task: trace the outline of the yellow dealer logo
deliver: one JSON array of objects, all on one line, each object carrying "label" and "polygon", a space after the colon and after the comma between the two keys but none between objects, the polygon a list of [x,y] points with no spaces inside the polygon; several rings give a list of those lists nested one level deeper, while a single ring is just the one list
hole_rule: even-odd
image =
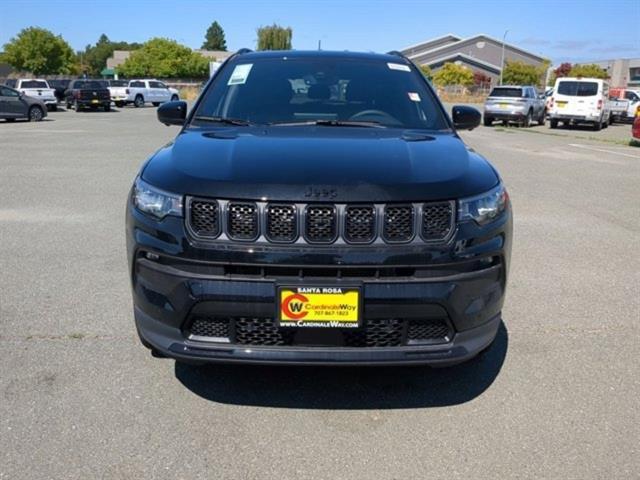
[{"label": "yellow dealer logo", "polygon": [[283,288],[280,292],[279,307],[280,325],[284,327],[323,327],[346,328],[357,328],[359,321],[359,289],[355,288],[335,287],[296,287],[294,288]]}]

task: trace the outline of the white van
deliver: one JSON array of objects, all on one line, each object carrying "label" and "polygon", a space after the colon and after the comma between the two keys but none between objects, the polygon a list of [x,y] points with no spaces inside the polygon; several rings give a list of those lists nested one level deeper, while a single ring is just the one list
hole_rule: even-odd
[{"label": "white van", "polygon": [[591,78],[579,78],[563,77],[556,80],[554,88],[554,93],[549,103],[549,119],[551,128],[556,128],[559,121],[566,125],[582,123],[591,123],[596,131],[608,126],[610,114],[609,93],[609,86],[607,82],[601,79]]}]

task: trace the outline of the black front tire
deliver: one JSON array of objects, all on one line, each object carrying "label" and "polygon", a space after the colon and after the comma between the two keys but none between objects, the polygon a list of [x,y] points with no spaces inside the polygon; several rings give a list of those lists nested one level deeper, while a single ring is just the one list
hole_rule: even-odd
[{"label": "black front tire", "polygon": [[49,111],[57,111],[57,105],[48,105],[47,107]]},{"label": "black front tire", "polygon": [[81,104],[76,101],[74,106],[76,113],[79,113],[82,109],[82,108]]},{"label": "black front tire", "polygon": [[141,96],[143,95],[140,95],[136,96],[134,101],[134,105],[136,108],[140,108],[144,106],[144,98]]},{"label": "black front tire", "polygon": [[558,120],[556,119],[550,119],[550,128],[552,129],[556,129],[558,126]]},{"label": "black front tire", "polygon": [[124,106],[124,102],[115,102],[115,106],[119,108],[125,107]]},{"label": "black front tire", "polygon": [[37,106],[31,106],[28,113],[29,117],[29,121],[34,122],[36,122],[41,121],[44,116],[44,113],[41,107]]},{"label": "black front tire", "polygon": [[160,102],[152,102],[152,104],[154,107],[158,107],[160,104]]},{"label": "black front tire", "polygon": [[486,117],[483,117],[483,123],[485,127],[489,127],[492,126],[493,120],[493,118],[484,116]]},{"label": "black front tire", "polygon": [[539,126],[544,126],[546,122],[546,111],[543,110],[540,117],[539,117],[537,122]]},{"label": "black front tire", "polygon": [[600,131],[602,128],[602,122],[600,121],[598,121],[593,124],[593,130],[596,131]]}]

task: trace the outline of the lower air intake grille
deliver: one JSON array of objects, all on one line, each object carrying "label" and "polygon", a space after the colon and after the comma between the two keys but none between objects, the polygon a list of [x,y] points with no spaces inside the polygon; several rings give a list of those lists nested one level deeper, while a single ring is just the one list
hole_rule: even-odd
[{"label": "lower air intake grille", "polygon": [[384,210],[384,218],[383,235],[385,239],[390,242],[407,242],[413,238],[414,230],[414,210],[412,205],[401,205],[397,206],[386,206]]},{"label": "lower air intake grille", "polygon": [[193,199],[190,204],[190,216],[189,218],[192,229],[196,235],[204,237],[215,237],[219,235],[220,231],[219,206],[217,201],[213,200],[201,200]]},{"label": "lower air intake grille", "polygon": [[254,240],[258,235],[258,213],[256,204],[246,203],[230,203],[228,207],[228,233],[231,238],[238,240]]},{"label": "lower air intake grille", "polygon": [[447,323],[441,320],[409,320],[407,337],[409,341],[427,341],[436,342],[440,340],[444,342],[449,341],[451,334],[450,328]]},{"label": "lower air intake grille", "polygon": [[434,203],[424,204],[423,208],[422,231],[422,235],[423,239],[428,241],[435,240],[441,240],[447,237],[453,228],[453,210],[451,202]]},{"label": "lower air intake grille", "polygon": [[205,337],[228,338],[230,333],[230,322],[229,318],[219,318],[199,317],[195,317],[192,322],[189,330],[191,335]]},{"label": "lower air intake grille", "polygon": [[325,243],[329,243],[335,240],[337,231],[336,224],[336,210],[334,206],[308,206],[306,210],[305,225],[306,237],[310,242]]},{"label": "lower air intake grille", "polygon": [[375,236],[375,209],[371,204],[366,206],[347,206],[345,216],[345,230],[344,234],[347,241],[354,243],[360,242],[365,243],[372,241]]},{"label": "lower air intake grille", "polygon": [[267,235],[270,240],[276,242],[289,242],[294,241],[297,237],[297,215],[296,208],[292,205],[287,205],[269,204],[267,208]]},{"label": "lower air intake grille", "polygon": [[403,327],[403,321],[399,319],[391,319],[387,320],[370,320],[366,322],[366,329],[359,331],[349,331],[345,332],[345,345],[352,347],[389,347],[402,345]]},{"label": "lower air intake grille", "polygon": [[236,343],[248,345],[290,345],[293,332],[285,331],[277,327],[275,320],[268,318],[248,318],[242,317],[235,320],[236,336]]}]

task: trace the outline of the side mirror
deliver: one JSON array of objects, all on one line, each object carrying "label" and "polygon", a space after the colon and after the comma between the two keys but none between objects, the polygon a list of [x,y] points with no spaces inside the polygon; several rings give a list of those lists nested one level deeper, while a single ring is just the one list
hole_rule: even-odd
[{"label": "side mirror", "polygon": [[452,118],[454,126],[457,130],[472,130],[480,125],[481,121],[481,113],[476,109],[471,107],[458,105],[453,107],[452,112]]},{"label": "side mirror", "polygon": [[157,116],[159,121],[167,126],[172,125],[184,125],[187,111],[187,103],[184,101],[175,101],[164,103],[157,108]]}]

